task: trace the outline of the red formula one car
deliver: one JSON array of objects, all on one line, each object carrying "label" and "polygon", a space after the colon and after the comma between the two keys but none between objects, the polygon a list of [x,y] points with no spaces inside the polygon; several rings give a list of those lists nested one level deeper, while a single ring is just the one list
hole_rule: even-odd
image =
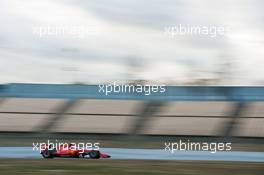
[{"label": "red formula one car", "polygon": [[44,150],[43,147],[41,153],[44,158],[65,157],[72,158],[84,158],[88,156],[89,158],[93,159],[106,158],[110,158],[111,156],[107,154],[103,153],[98,150],[92,150],[78,149],[74,147],[71,146],[71,144],[67,147],[61,146],[57,148],[52,148],[49,146],[45,146]]}]

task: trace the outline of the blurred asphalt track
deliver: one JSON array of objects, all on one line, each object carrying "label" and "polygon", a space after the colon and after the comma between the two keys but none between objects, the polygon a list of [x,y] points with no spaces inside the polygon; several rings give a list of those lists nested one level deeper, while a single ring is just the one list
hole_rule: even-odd
[{"label": "blurred asphalt track", "polygon": [[[101,148],[100,151],[107,153],[113,157],[110,159],[117,159],[140,160],[200,160],[223,161],[235,161],[258,162],[264,162],[264,152],[241,152],[237,151],[225,152],[220,152],[212,153],[204,151],[174,151],[174,153],[169,152],[161,149],[134,149],[112,148]],[[38,151],[33,151],[31,147],[0,147],[0,158],[42,158]]]}]

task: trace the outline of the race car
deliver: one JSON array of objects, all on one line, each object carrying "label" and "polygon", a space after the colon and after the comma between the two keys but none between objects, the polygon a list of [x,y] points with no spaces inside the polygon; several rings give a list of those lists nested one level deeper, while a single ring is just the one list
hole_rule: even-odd
[{"label": "race car", "polygon": [[106,158],[110,158],[111,156],[107,154],[103,153],[98,150],[94,150],[78,149],[70,144],[67,147],[63,146],[63,145],[57,148],[52,148],[49,144],[49,146],[44,145],[44,150],[42,146],[42,150],[40,153],[43,157],[44,158],[65,157],[63,158],[84,158],[88,156],[89,158],[93,159]]}]

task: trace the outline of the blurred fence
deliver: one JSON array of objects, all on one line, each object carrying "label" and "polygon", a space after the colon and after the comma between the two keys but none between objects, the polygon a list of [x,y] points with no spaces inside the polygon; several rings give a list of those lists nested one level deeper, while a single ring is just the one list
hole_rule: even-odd
[{"label": "blurred fence", "polygon": [[188,86],[184,87],[180,86],[167,86],[165,92],[148,95],[137,93],[118,93],[106,95],[98,91],[99,89],[97,85],[62,85],[40,84],[10,84],[0,86],[0,132],[31,132],[76,133],[128,134],[161,135],[187,135],[210,136],[230,136],[253,137],[264,137],[264,87],[214,87]]}]

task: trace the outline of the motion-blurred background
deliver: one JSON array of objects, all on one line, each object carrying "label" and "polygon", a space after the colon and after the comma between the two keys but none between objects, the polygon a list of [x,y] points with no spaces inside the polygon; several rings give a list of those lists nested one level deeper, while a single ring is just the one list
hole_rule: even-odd
[{"label": "motion-blurred background", "polygon": [[[111,81],[145,80],[175,85],[204,83],[228,85],[263,85],[263,31],[263,0],[249,0],[219,1],[201,0],[197,1],[187,0],[155,0],[150,2],[137,0],[118,0],[78,1],[65,0],[59,1],[55,0],[42,1],[26,0],[22,1],[16,0],[0,0],[0,20],[1,24],[0,35],[1,83],[19,82],[44,83],[91,83],[96,84]],[[226,28],[224,34],[215,36],[194,34],[179,34],[172,37],[166,34],[166,28],[180,25],[185,26],[192,26],[209,27],[216,26]]]},{"label": "motion-blurred background", "polygon": [[[213,141],[232,141],[234,150],[263,152],[264,122],[264,87],[263,51],[264,41],[264,17],[263,13],[264,1],[258,0],[222,0],[154,0],[150,1],[130,0],[98,0],[94,1],[72,0],[0,0],[0,146],[30,146],[33,141],[50,139],[100,141],[104,147],[163,148],[164,141],[181,139]],[[143,95],[123,94],[123,96],[103,97],[93,90],[100,84],[105,84],[114,82],[129,84],[164,84],[171,89],[168,94],[161,95],[162,100],[155,96],[151,99]],[[208,168],[212,174],[227,173],[231,170],[239,174],[243,173],[260,174],[263,169],[263,162],[257,165],[247,163],[226,167],[230,162],[213,165],[209,163]],[[223,28],[226,32],[214,36],[204,33],[173,33],[172,29],[180,25],[189,28],[195,27],[204,28]],[[168,166],[172,167],[177,164],[194,170],[186,171],[180,168],[178,174],[204,174],[204,166],[188,167],[190,163],[168,162]],[[122,173],[124,169],[136,169],[140,172],[139,164],[119,161],[118,165]],[[153,174],[173,174],[174,169],[158,170]],[[150,162],[146,167],[155,164],[166,166],[166,162],[160,163]],[[39,159],[31,162],[34,168],[38,167]],[[13,166],[9,161],[2,159],[3,165]],[[18,160],[19,164],[24,167],[23,161]],[[22,173],[21,169],[11,173]],[[6,174],[11,169],[5,168]],[[148,173],[149,168],[141,174]],[[66,166],[69,162],[61,162]]]}]

